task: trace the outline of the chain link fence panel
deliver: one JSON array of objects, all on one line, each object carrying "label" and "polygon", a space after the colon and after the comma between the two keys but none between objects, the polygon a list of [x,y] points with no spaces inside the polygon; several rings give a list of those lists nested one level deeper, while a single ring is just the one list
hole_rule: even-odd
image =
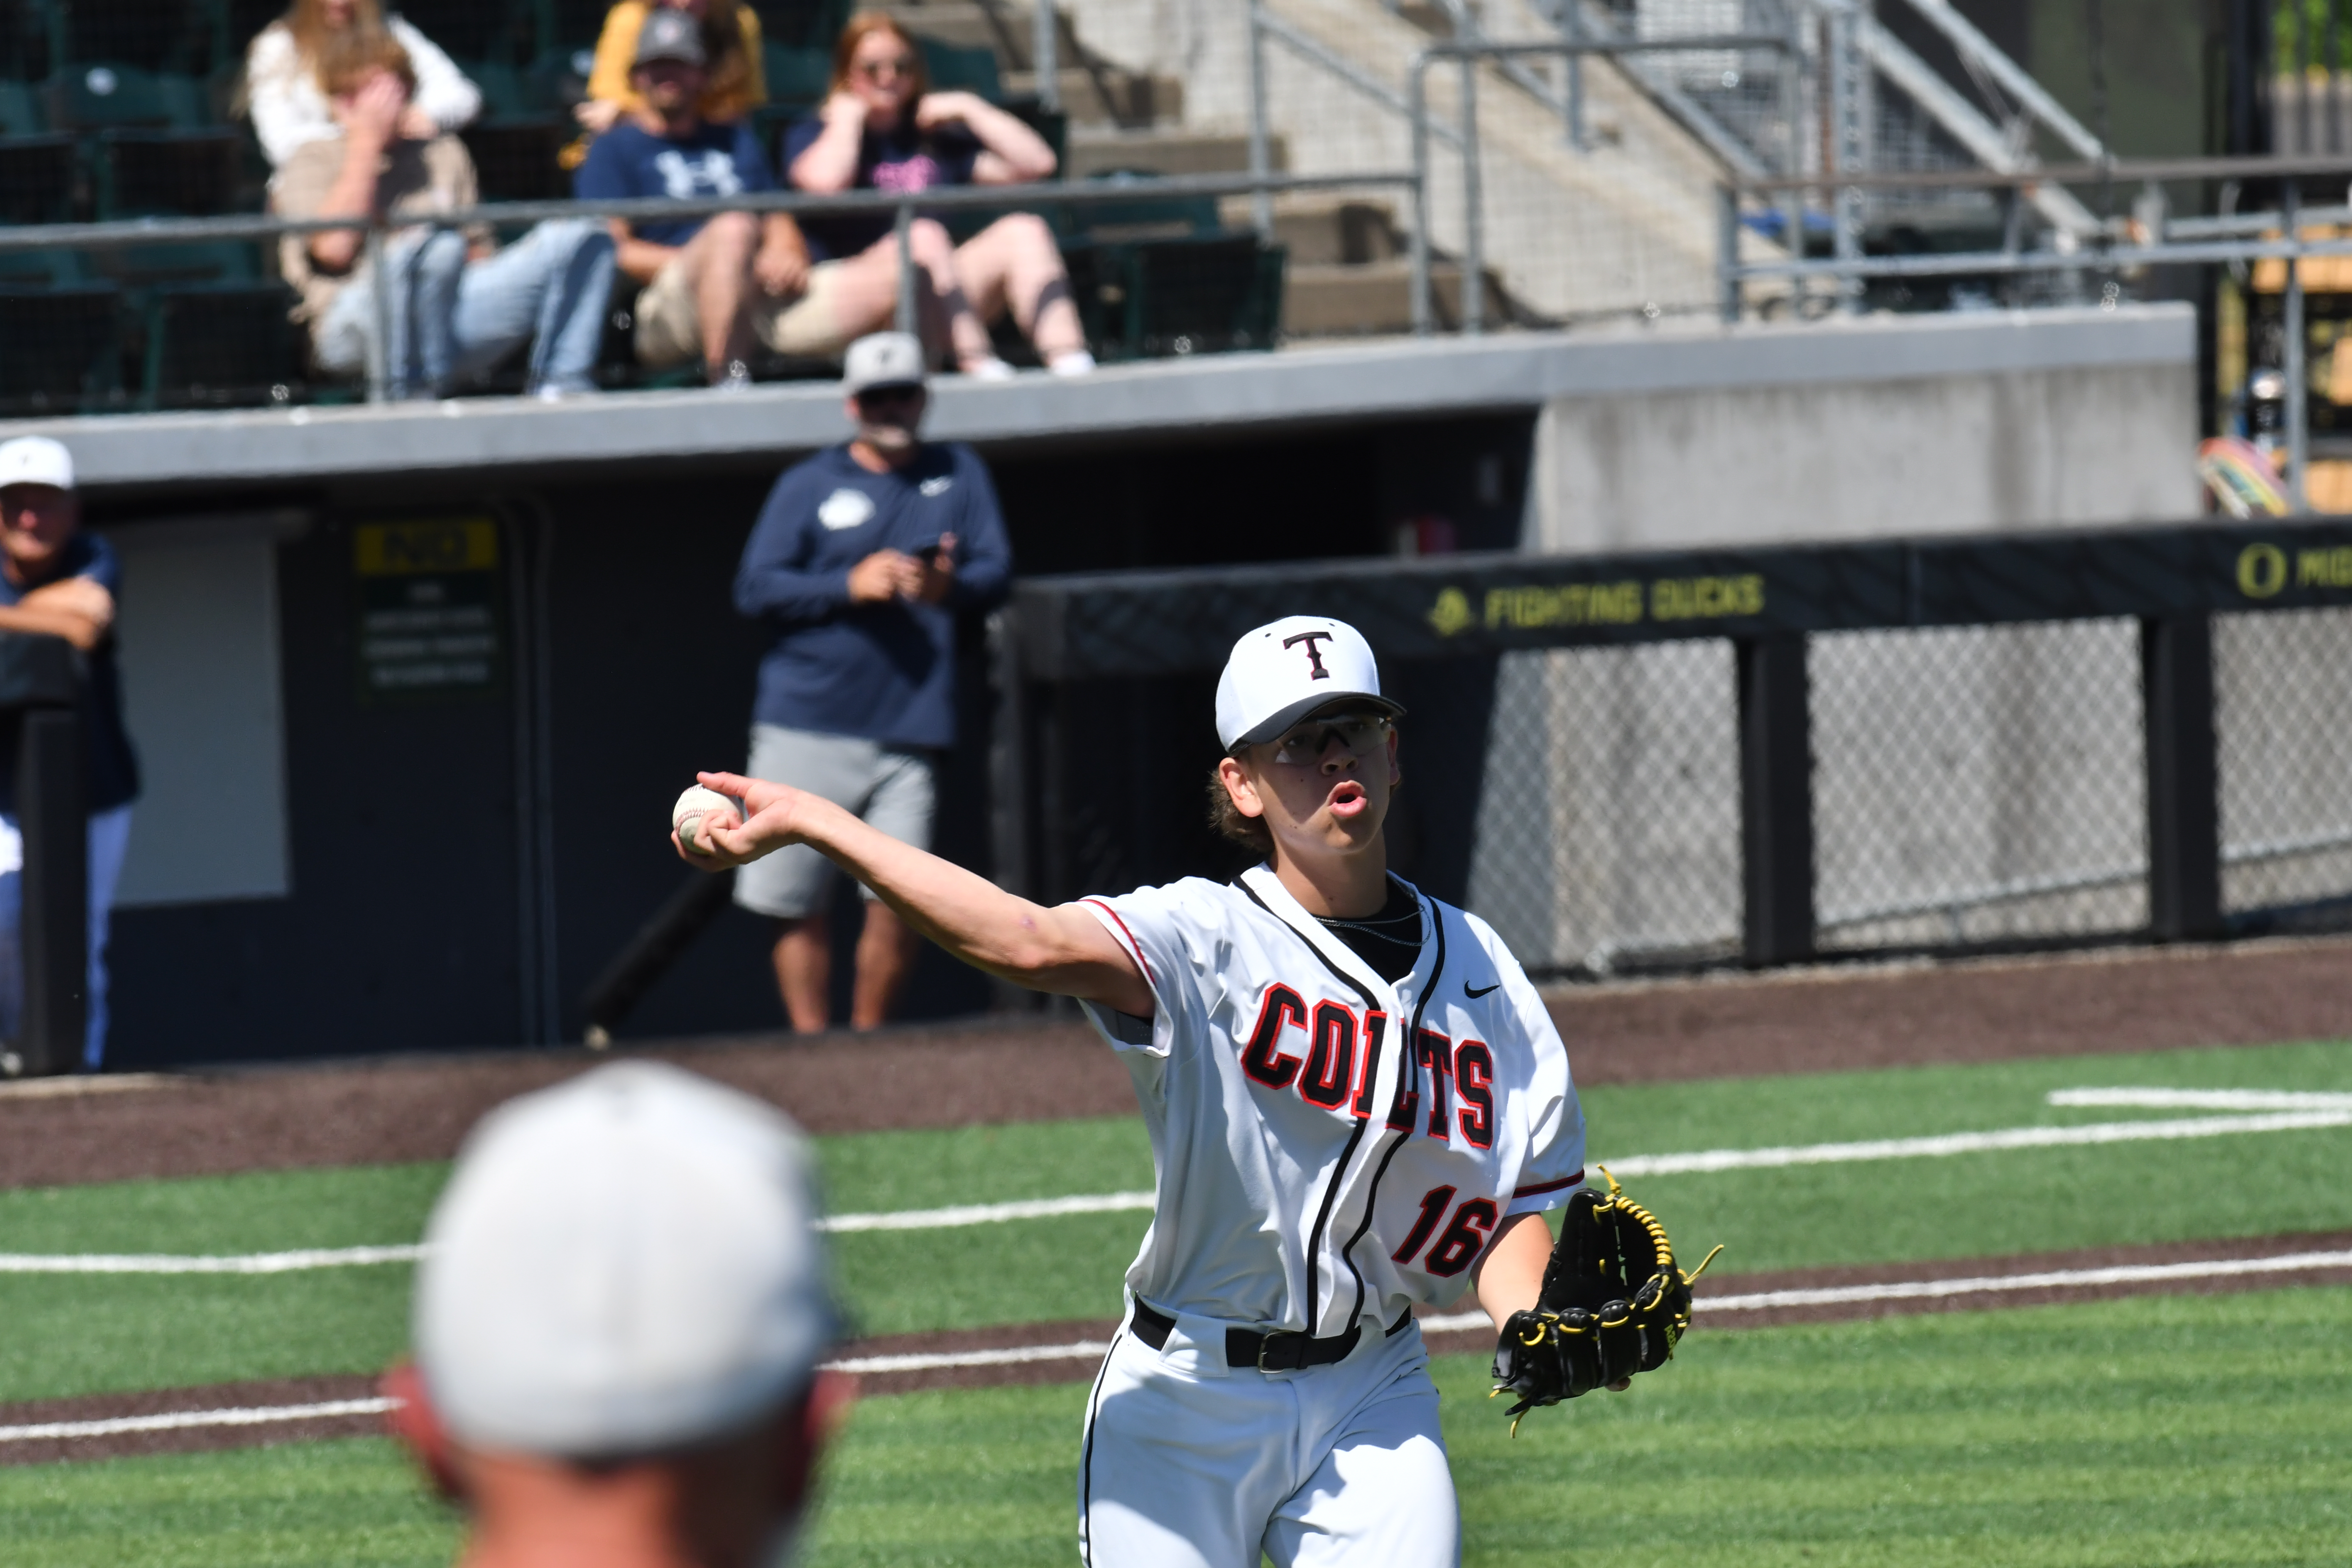
[{"label": "chain link fence panel", "polygon": [[1600,974],[1639,967],[1725,961],[1737,955],[1741,915],[1741,865],[1734,649],[1727,640],[1506,654],[1500,663],[1469,883],[1469,908],[1489,921],[1532,973]]},{"label": "chain link fence panel", "polygon": [[2214,622],[2217,740],[2221,820],[2223,909],[2235,918],[2266,912],[2269,925],[2342,924],[2352,918],[2352,614],[2338,609],[2217,616]]},{"label": "chain link fence panel", "polygon": [[2136,622],[2109,620],[1930,631],[1831,634],[1811,641],[1818,943],[1824,951],[2056,939],[2132,931],[2147,924],[2145,754]]}]

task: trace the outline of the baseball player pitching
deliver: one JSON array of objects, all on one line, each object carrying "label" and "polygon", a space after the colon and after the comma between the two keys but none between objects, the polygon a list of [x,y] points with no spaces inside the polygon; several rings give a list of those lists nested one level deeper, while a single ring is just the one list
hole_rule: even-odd
[{"label": "baseball player pitching", "polygon": [[[1520,966],[1483,921],[1423,895],[1388,871],[1381,826],[1399,784],[1397,703],[1382,695],[1373,653],[1356,629],[1333,619],[1295,616],[1249,632],[1234,647],[1216,692],[1222,757],[1209,788],[1217,826],[1265,857],[1229,884],[1197,879],[1046,909],[890,837],[817,796],[729,773],[701,773],[702,784],[744,804],[746,820],[711,813],[679,851],[702,867],[736,866],[790,844],[809,843],[855,875],[922,933],[970,963],[1030,988],[1075,997],[1134,1076],[1159,1174],[1155,1216],[1125,1281],[1132,1306],[1088,1398],[1078,1475],[1080,1556],[1094,1568],[1255,1568],[1261,1551],[1276,1564],[1445,1568],[1459,1562],[1458,1510],[1414,1307],[1449,1305],[1466,1289],[1502,1329],[1496,1377],[1526,1408],[1612,1384],[1663,1361],[1689,1315],[1684,1276],[1644,1252],[1646,1214],[1581,1188],[1586,1129],[1561,1040]],[[1586,1224],[1558,1255],[1541,1213],[1574,1200]]]}]

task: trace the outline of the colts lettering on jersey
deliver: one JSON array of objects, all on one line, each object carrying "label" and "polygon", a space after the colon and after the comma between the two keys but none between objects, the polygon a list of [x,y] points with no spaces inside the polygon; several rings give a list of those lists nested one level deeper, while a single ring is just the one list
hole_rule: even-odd
[{"label": "colts lettering on jersey", "polygon": [[[1340,1001],[1326,998],[1309,1005],[1298,988],[1276,981],[1263,994],[1260,1011],[1240,1061],[1249,1078],[1273,1090],[1294,1090],[1307,1104],[1366,1120],[1371,1115],[1373,1083],[1390,1018],[1379,1009],[1360,1014]],[[1417,1032],[1412,1070],[1402,1076],[1384,1125],[1393,1131],[1410,1131],[1421,1124],[1424,1072],[1430,1083],[1425,1136],[1447,1141],[1457,1126],[1465,1144],[1481,1151],[1492,1148],[1496,1127],[1493,1055],[1486,1044],[1471,1038],[1455,1043],[1433,1030]]]}]

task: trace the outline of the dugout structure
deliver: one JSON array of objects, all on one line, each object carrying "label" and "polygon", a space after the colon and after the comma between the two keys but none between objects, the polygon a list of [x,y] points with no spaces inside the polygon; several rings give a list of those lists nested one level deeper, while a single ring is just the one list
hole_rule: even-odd
[{"label": "dugout structure", "polygon": [[[1123,818],[1116,802],[1171,771],[1196,792],[1215,755],[1205,695],[1237,635],[1286,613],[1329,613],[1362,628],[1407,707],[1406,873],[1490,918],[1538,972],[1570,973],[1727,960],[1761,967],[1842,952],[2194,940],[2342,921],[2352,907],[2352,524],[2287,520],[1784,548],[1558,557],[1493,554],[1029,579],[997,629],[1004,710],[996,753],[995,859],[1008,883],[1042,899],[1208,869],[1196,843],[1153,836],[1143,805]],[[1651,847],[1627,900],[1683,921],[1662,940],[1635,927],[1559,941],[1559,912],[1583,893],[1594,840],[1612,834]],[[1965,876],[1954,850],[1981,818],[1990,852]],[[2282,834],[2270,802],[2284,791],[2301,816]],[[2288,862],[2307,871],[2299,883],[2245,875]]]}]

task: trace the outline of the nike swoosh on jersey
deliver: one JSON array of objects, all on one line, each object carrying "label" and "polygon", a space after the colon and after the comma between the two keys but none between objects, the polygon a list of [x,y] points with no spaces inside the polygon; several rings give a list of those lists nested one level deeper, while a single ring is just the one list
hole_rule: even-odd
[{"label": "nike swoosh on jersey", "polygon": [[1471,999],[1475,999],[1485,996],[1499,987],[1500,982],[1494,983],[1483,988],[1471,987],[1465,980],[1464,988],[1465,995]]}]

